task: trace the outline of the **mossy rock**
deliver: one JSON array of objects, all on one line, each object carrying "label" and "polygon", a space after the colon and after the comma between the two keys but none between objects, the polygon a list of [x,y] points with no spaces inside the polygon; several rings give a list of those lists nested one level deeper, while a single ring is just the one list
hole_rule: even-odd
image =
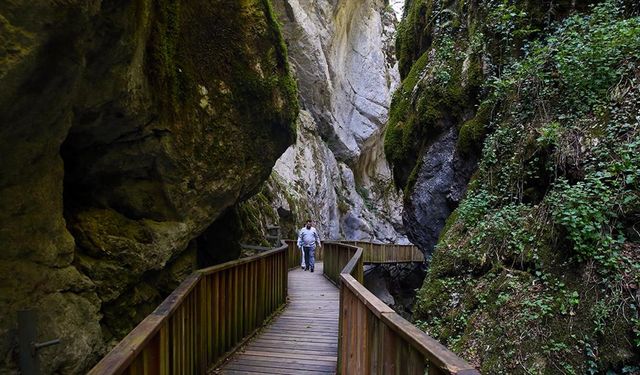
[{"label": "mossy rock", "polygon": [[460,152],[465,153],[477,152],[482,149],[484,139],[487,133],[490,119],[490,112],[489,105],[485,104],[479,108],[475,116],[471,119],[463,123],[460,129],[458,139],[457,148]]},{"label": "mossy rock", "polygon": [[[640,162],[637,156],[637,127],[630,131],[625,124],[637,121],[639,85],[621,83],[638,74],[636,64],[626,65],[625,61],[640,50],[637,35],[640,29],[640,20],[635,13],[623,11],[618,2],[604,2],[587,16],[575,14],[526,58],[514,60],[514,70],[494,83],[495,90],[483,100],[475,116],[461,124],[457,148],[461,152],[478,152],[478,143],[484,138],[482,160],[463,201],[445,225],[420,295],[433,301],[423,300],[416,316],[422,327],[485,373],[633,373],[639,371],[640,355],[636,283],[639,279],[636,236],[627,237],[628,227],[636,216],[638,187],[635,180],[616,166],[624,165],[635,172]],[[595,69],[610,69],[597,84],[585,78]],[[557,69],[568,55],[573,59],[569,70]],[[615,95],[623,87],[627,96],[622,100]],[[590,53],[569,53],[575,46]],[[580,101],[596,103],[586,109]],[[574,148],[578,133],[582,147]],[[594,115],[593,108],[599,108],[600,115]],[[533,14],[533,23],[541,14]],[[616,39],[615,46],[606,44]]]}]

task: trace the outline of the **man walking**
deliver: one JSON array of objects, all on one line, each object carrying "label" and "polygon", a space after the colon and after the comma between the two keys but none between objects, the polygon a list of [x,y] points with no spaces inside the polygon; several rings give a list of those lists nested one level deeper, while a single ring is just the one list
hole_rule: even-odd
[{"label": "man walking", "polygon": [[319,248],[321,244],[320,238],[316,230],[312,225],[312,221],[307,219],[306,225],[300,230],[297,243],[298,247],[303,250],[304,257],[303,264],[307,266],[303,268],[306,270],[304,271],[309,270],[314,273],[315,259],[315,253],[316,243]]}]

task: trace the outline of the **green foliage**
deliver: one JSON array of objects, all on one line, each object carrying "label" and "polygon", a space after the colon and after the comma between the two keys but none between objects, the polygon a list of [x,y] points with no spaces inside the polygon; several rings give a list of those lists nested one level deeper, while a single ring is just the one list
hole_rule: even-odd
[{"label": "green foliage", "polygon": [[471,119],[462,124],[459,134],[457,148],[463,153],[471,153],[469,152],[480,150],[485,137],[490,119],[490,108],[486,102],[485,105],[479,108],[475,116]]},{"label": "green foliage", "polygon": [[551,53],[553,57],[553,63],[560,78],[560,85],[565,95],[564,108],[572,110],[573,114],[589,111],[607,97],[607,91],[621,75],[623,67],[620,62],[633,55],[640,49],[640,23],[637,19],[618,19],[621,9],[620,3],[613,1],[607,1],[595,8],[592,14],[587,17],[571,17],[561,26],[554,36],[548,39],[546,45],[534,53]]},{"label": "green foliage", "polygon": [[[484,86],[489,92],[478,108],[492,110],[481,129],[474,119],[461,125],[458,147],[462,151],[486,136],[480,165],[471,187],[441,236],[418,302],[416,317],[424,330],[449,345],[487,373],[629,373],[640,356],[640,333],[637,286],[640,275],[640,236],[634,228],[640,209],[640,82],[640,18],[626,16],[620,2],[609,0],[591,8],[588,14],[575,14],[553,26],[546,39],[524,45],[525,57],[505,54],[503,61],[510,61]],[[527,27],[530,12],[516,1],[490,1],[485,3],[497,25],[491,36],[517,46],[523,35],[536,35],[538,27]]]},{"label": "green foliage", "polygon": [[558,181],[553,192],[546,202],[553,207],[553,217],[555,222],[567,231],[567,237],[572,243],[579,260],[595,259],[604,265],[615,266],[617,262],[617,247],[624,242],[624,236],[620,235],[614,239],[612,224],[617,216],[614,192],[600,179],[591,177],[570,186],[564,178]]},{"label": "green foliage", "polygon": [[491,25],[490,32],[493,34],[494,40],[498,41],[497,51],[500,61],[506,61],[510,60],[509,51],[517,53],[517,48],[520,43],[539,31],[536,22],[532,22],[531,16],[524,7],[527,5],[517,1],[498,0],[496,1],[490,1],[484,5],[487,13],[487,24]]}]

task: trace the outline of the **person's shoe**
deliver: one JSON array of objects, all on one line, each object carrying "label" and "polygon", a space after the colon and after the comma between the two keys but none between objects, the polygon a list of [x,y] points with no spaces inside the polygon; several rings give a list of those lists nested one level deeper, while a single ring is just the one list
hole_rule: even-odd
[{"label": "person's shoe", "polygon": [[306,267],[305,266],[304,271],[307,271],[308,269],[308,267]]},{"label": "person's shoe", "polygon": [[310,272],[312,272],[313,274],[314,270],[313,267],[312,269],[311,267]]}]

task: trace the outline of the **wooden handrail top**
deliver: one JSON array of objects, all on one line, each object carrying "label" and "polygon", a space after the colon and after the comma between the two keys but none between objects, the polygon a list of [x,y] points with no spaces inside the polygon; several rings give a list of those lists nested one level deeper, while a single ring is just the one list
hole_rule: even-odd
[{"label": "wooden handrail top", "polygon": [[426,357],[435,364],[442,368],[445,368],[453,374],[465,374],[465,371],[473,371],[468,374],[478,374],[477,370],[469,365],[437,341],[425,333],[403,318],[392,309],[373,294],[348,273],[342,272],[340,275],[342,284],[353,292],[358,298],[373,314],[379,318],[394,331],[408,341]]},{"label": "wooden handrail top", "polygon": [[252,256],[232,261],[195,271],[184,280],[152,313],[147,316],[100,361],[89,373],[90,375],[120,373],[126,370],[145,347],[154,337],[166,322],[179,307],[192,290],[196,287],[203,277],[208,275],[255,261],[261,258],[266,258],[276,253],[286,251],[288,247],[285,242],[281,241],[281,247]]},{"label": "wooden handrail top", "polygon": [[164,316],[166,317],[170,316],[181,303],[185,297],[197,284],[202,277],[202,273],[195,271],[189,276],[168,296],[163,301],[152,313],[153,315]]},{"label": "wooden handrail top", "polygon": [[450,373],[459,375],[466,374],[475,374],[479,375],[478,371],[461,358],[456,355],[440,343],[412,324],[395,312],[391,314],[382,314],[382,320],[392,329],[414,345],[414,346],[433,363],[437,365],[441,368],[447,369]]},{"label": "wooden handrail top", "polygon": [[378,318],[381,318],[382,314],[389,313],[394,313],[394,310],[383,302],[361,284],[352,276],[348,273],[341,273],[340,276],[342,284],[352,291]]},{"label": "wooden handrail top", "polygon": [[144,348],[148,341],[152,339],[154,334],[160,329],[163,323],[168,318],[165,316],[150,314],[141,322],[122,340],[94,367],[89,371],[88,375],[110,374],[123,372],[132,363],[135,358]]},{"label": "wooden handrail top", "polygon": [[282,245],[280,247],[251,256],[227,262],[217,265],[201,269],[194,271],[204,275],[209,275],[213,273],[244,264],[249,263],[259,258],[266,257],[272,254],[286,250],[289,246],[281,240]]}]

